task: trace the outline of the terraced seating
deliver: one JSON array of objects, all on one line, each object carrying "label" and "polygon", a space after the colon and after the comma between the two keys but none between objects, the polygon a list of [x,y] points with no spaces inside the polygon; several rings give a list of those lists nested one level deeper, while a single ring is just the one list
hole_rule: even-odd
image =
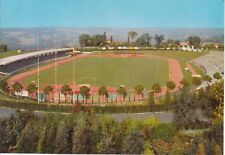
[{"label": "terraced seating", "polygon": [[[9,75],[25,68],[39,64],[38,63],[38,57],[31,57],[33,58],[24,59],[10,63],[5,65],[1,65],[0,68],[0,72],[3,74]],[[39,56],[39,62],[41,63],[55,59],[55,57],[60,58],[67,56],[66,51],[61,51],[56,54],[56,57],[54,53],[46,55],[43,55]]]},{"label": "terraced seating", "polygon": [[206,55],[200,57],[192,61],[195,62],[193,63],[199,64],[199,65],[204,67],[208,75],[213,76],[213,75],[215,72],[219,72],[222,73],[224,69],[224,52],[219,52],[213,51]]}]

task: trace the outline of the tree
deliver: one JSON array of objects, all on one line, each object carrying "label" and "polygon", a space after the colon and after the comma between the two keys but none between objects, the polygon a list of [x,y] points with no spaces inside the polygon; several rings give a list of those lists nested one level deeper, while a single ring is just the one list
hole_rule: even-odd
[{"label": "tree", "polygon": [[203,79],[205,79],[203,80],[209,83],[212,81],[212,77],[208,75],[205,75]]},{"label": "tree", "polygon": [[110,39],[110,43],[113,43],[113,36],[111,34]]},{"label": "tree", "polygon": [[209,138],[214,140],[215,142],[221,146],[223,146],[223,133],[224,129],[223,125],[223,121],[222,121],[217,124],[213,124],[209,131],[210,132],[206,132],[207,137],[209,137]]},{"label": "tree", "polygon": [[168,81],[166,84],[167,88],[171,91],[175,89],[176,85],[173,81]]},{"label": "tree", "polygon": [[219,120],[223,119],[223,112],[224,96],[224,91],[223,80],[221,80],[209,86],[208,86],[204,89],[200,89],[198,92],[198,104],[202,106],[201,107],[205,115],[214,123],[214,122],[218,122]]},{"label": "tree", "polygon": [[70,116],[69,117],[65,117],[59,124],[57,130],[55,144],[56,144],[55,153],[58,154],[62,153],[65,154],[70,154],[72,153],[73,143],[73,137],[72,139],[74,132],[74,118]]},{"label": "tree", "polygon": [[158,35],[157,33],[157,36],[156,34],[154,38],[156,42],[156,46],[159,47],[160,47],[161,42],[164,40],[164,36],[162,35]]},{"label": "tree", "polygon": [[180,82],[181,85],[182,83],[183,87],[186,87],[190,85],[189,81],[188,80],[184,78],[184,80],[183,78]]},{"label": "tree", "polygon": [[65,96],[65,102],[67,102],[67,95],[71,94],[72,92],[72,90],[69,85],[65,84],[67,85],[63,85],[61,89],[61,91]]},{"label": "tree", "polygon": [[155,95],[156,94],[161,92],[161,87],[159,83],[156,83],[152,85],[152,89]]},{"label": "tree", "polygon": [[196,48],[200,47],[201,39],[197,36],[190,36],[187,38],[187,42],[188,41],[190,46],[194,46]]},{"label": "tree", "polygon": [[101,95],[107,97],[108,97],[108,91],[106,87],[104,86],[103,86],[99,88],[98,93],[101,97]]},{"label": "tree", "polygon": [[0,118],[0,152],[3,152],[14,151],[16,145],[20,135],[21,135],[21,132],[29,121],[35,118],[33,112],[29,111],[22,112],[18,110],[16,110],[15,114],[13,114],[9,117],[5,119],[1,120]]},{"label": "tree", "polygon": [[[57,129],[59,122],[59,121],[61,118],[61,116],[56,116],[52,114],[50,114],[46,117],[44,118],[43,125],[41,129],[41,131],[39,137],[40,137],[38,143],[37,152],[40,153],[54,153],[57,147],[56,144],[56,139]],[[60,125],[62,125],[61,123]],[[52,145],[49,145],[50,144]]]},{"label": "tree", "polygon": [[15,92],[20,93],[22,91],[23,87],[21,83],[17,82],[15,82],[12,86],[12,87],[14,91]]},{"label": "tree", "polygon": [[9,141],[7,134],[8,132],[6,125],[7,127],[7,120],[9,119],[5,118],[4,119],[0,119],[0,152],[4,153],[8,152],[10,144]]},{"label": "tree", "polygon": [[214,155],[222,155],[223,153],[222,154],[222,150],[220,146],[221,145],[216,144],[214,148]]},{"label": "tree", "polygon": [[190,141],[190,138],[186,138],[188,137],[183,135],[182,136],[178,134],[171,138],[172,140],[172,145],[170,141],[170,149],[169,154],[174,155],[178,155],[178,154],[180,155],[185,153],[186,155],[186,150],[188,149],[189,145],[183,145],[189,143],[190,143],[191,139]]},{"label": "tree", "polygon": [[222,104],[223,106],[224,102],[224,80],[220,80],[222,81],[217,82],[211,86],[210,90],[210,94],[215,100],[217,104],[217,105]]},{"label": "tree", "polygon": [[144,142],[144,137],[142,133],[141,135],[141,132],[137,130],[132,130],[125,138],[123,142],[122,152],[125,154],[141,154],[143,150]]},{"label": "tree", "polygon": [[221,79],[222,77],[220,73],[218,72],[217,72],[213,74],[213,78],[217,80]]},{"label": "tree", "polygon": [[104,39],[104,43],[106,43],[107,39],[107,37],[106,32],[103,33]]},{"label": "tree", "polygon": [[138,35],[138,33],[134,31],[130,31],[129,33],[128,31],[128,35],[131,39],[133,43],[133,39],[137,37]]},{"label": "tree", "polygon": [[172,98],[170,92],[167,90],[165,95],[164,102],[167,106],[168,105],[172,104]]},{"label": "tree", "polygon": [[47,86],[43,89],[44,94],[47,96],[49,96],[49,94],[53,92],[53,87],[49,85]]},{"label": "tree", "polygon": [[23,152],[29,153],[33,153],[37,151],[36,148],[37,150],[38,141],[39,137],[39,133],[40,127],[38,123],[38,121],[34,121],[34,120],[27,123],[27,124],[23,131],[22,132],[18,140],[16,147],[16,152],[21,153],[25,153]]},{"label": "tree", "polygon": [[149,93],[148,104],[150,105],[154,105],[155,103],[154,93],[152,92]]},{"label": "tree", "polygon": [[3,52],[7,52],[8,50],[8,46],[4,44],[0,44],[0,53]]},{"label": "tree", "polygon": [[90,44],[90,36],[87,34],[81,34],[79,37],[79,42],[82,47],[89,46]]},{"label": "tree", "polygon": [[[98,93],[100,97],[101,95],[105,97],[106,98],[108,98],[108,91],[106,87],[104,86],[103,86],[99,88]],[[99,99],[100,99],[100,98],[99,97]]]},{"label": "tree", "polygon": [[166,141],[170,141],[174,136],[178,135],[178,131],[174,125],[169,123],[170,124],[158,124],[158,125],[153,127],[151,130],[151,138],[154,139],[161,139]]},{"label": "tree", "polygon": [[100,140],[97,145],[98,150],[98,154],[120,154],[122,151],[122,142],[124,138],[124,133],[121,126],[119,122],[116,121],[110,117],[106,116],[102,116],[104,117],[97,123],[99,124],[97,128],[98,128],[99,138]]},{"label": "tree", "polygon": [[205,150],[204,144],[202,143],[201,142],[198,146],[197,155],[206,155]]},{"label": "tree", "polygon": [[10,92],[10,88],[7,81],[6,80],[2,80],[1,82],[0,80],[0,89],[5,92],[8,93]]},{"label": "tree", "polygon": [[175,44],[176,47],[179,47],[180,43],[180,40],[175,40],[174,44]]},{"label": "tree", "polygon": [[127,94],[126,88],[122,86],[121,86],[117,88],[117,92],[118,94],[123,96],[124,100],[126,98]]},{"label": "tree", "polygon": [[137,95],[138,94],[139,95],[143,93],[144,89],[145,88],[141,85],[136,85],[134,88],[134,89]]},{"label": "tree", "polygon": [[192,140],[191,138],[191,142],[188,148],[187,149],[186,154],[189,155],[189,154],[192,155],[196,155],[197,154],[198,146],[201,142],[201,138],[198,136],[194,137]]},{"label": "tree", "polygon": [[177,46],[174,40],[173,39],[169,39],[166,41],[167,47],[176,47]]},{"label": "tree", "polygon": [[34,93],[36,93],[38,88],[37,87],[35,83],[30,83],[27,87],[27,89],[28,93],[32,95],[33,97]]},{"label": "tree", "polygon": [[179,128],[185,128],[185,129],[189,127],[189,125],[191,125],[196,118],[195,109],[195,97],[194,95],[190,93],[188,89],[182,89],[180,94],[179,94],[178,98],[175,103],[174,110],[173,108],[174,114],[174,121],[178,129]]},{"label": "tree", "polygon": [[106,41],[105,43],[105,36],[103,35],[97,34],[99,35],[95,35],[90,38],[91,42],[92,47],[93,46],[97,46],[96,47],[105,45]]},{"label": "tree", "polygon": [[130,37],[128,35],[127,42],[130,43]]},{"label": "tree", "polygon": [[138,46],[150,46],[150,42],[151,38],[149,34],[148,33],[144,33],[146,34],[142,34],[136,41],[135,44]]},{"label": "tree", "polygon": [[194,77],[192,80],[192,83],[197,86],[201,85],[201,78]]},{"label": "tree", "polygon": [[169,154],[170,148],[169,143],[164,140],[160,139],[154,139],[153,142],[153,147],[155,151],[155,154],[163,155],[164,154]]},{"label": "tree", "polygon": [[73,149],[72,153],[77,154],[88,154],[93,153],[91,154],[97,153],[96,148],[97,141],[96,137],[97,138],[95,130],[96,129],[95,125],[98,125],[96,116],[89,112],[87,114],[86,112],[78,122],[77,126],[75,126],[74,130],[73,141]]},{"label": "tree", "polygon": [[80,86],[80,92],[83,97],[84,98],[85,98],[87,104],[87,100],[90,96],[90,88],[86,86],[82,86],[81,88]]},{"label": "tree", "polygon": [[218,124],[222,122],[224,118],[223,116],[224,112],[223,109],[224,109],[223,105],[218,105],[220,106],[217,106],[213,114],[213,124]]}]

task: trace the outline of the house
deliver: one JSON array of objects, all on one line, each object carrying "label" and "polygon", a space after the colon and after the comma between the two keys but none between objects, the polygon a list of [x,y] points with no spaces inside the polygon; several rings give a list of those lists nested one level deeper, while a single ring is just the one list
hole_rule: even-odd
[{"label": "house", "polygon": [[192,74],[192,77],[195,78],[201,78],[201,75],[197,74]]},{"label": "house", "polygon": [[102,50],[106,50],[106,47],[102,47]]},{"label": "house", "polygon": [[20,53],[23,51],[19,49],[18,50],[17,48],[17,52]]},{"label": "house", "polygon": [[185,51],[196,51],[198,50],[193,47],[195,46],[190,46],[188,42],[180,42],[179,47],[180,45],[180,50]]},{"label": "house", "polygon": [[115,48],[113,47],[108,47],[109,50],[113,50]]},{"label": "house", "polygon": [[15,95],[18,96],[28,97],[29,95],[28,91],[24,90],[20,91],[22,92],[15,92]]}]

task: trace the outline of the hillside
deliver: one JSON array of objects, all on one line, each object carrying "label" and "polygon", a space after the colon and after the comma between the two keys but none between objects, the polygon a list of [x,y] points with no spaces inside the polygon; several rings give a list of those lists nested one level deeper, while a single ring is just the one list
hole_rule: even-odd
[{"label": "hillside", "polygon": [[47,48],[51,48],[55,47],[55,33],[56,35],[56,47],[71,46],[79,45],[78,39],[80,34],[84,33],[92,35],[95,34],[101,34],[106,32],[108,37],[112,35],[114,40],[121,41],[127,41],[127,32],[131,31],[135,31],[140,34],[145,33],[149,33],[152,37],[156,34],[163,34],[167,40],[168,38],[175,39],[184,40],[187,36],[192,35],[196,35],[200,37],[204,40],[211,40],[219,42],[223,42],[223,29],[189,28],[176,28],[178,29],[172,28],[93,28],[95,27],[89,28],[57,28],[20,28],[0,29],[0,42],[3,43],[8,44],[9,48],[13,50],[18,49],[24,49],[28,50],[37,48],[38,41],[37,40],[38,36],[38,32],[40,33],[40,37],[39,48],[42,49]]}]

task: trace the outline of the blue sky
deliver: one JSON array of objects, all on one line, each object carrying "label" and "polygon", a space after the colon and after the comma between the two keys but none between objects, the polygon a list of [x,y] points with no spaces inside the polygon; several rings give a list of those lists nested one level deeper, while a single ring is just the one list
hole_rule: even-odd
[{"label": "blue sky", "polygon": [[177,28],[179,27],[184,28],[224,28],[224,4],[223,0],[0,0],[1,4],[0,15],[1,20],[0,27],[8,28],[11,27],[161,27],[170,28],[168,27]]}]

